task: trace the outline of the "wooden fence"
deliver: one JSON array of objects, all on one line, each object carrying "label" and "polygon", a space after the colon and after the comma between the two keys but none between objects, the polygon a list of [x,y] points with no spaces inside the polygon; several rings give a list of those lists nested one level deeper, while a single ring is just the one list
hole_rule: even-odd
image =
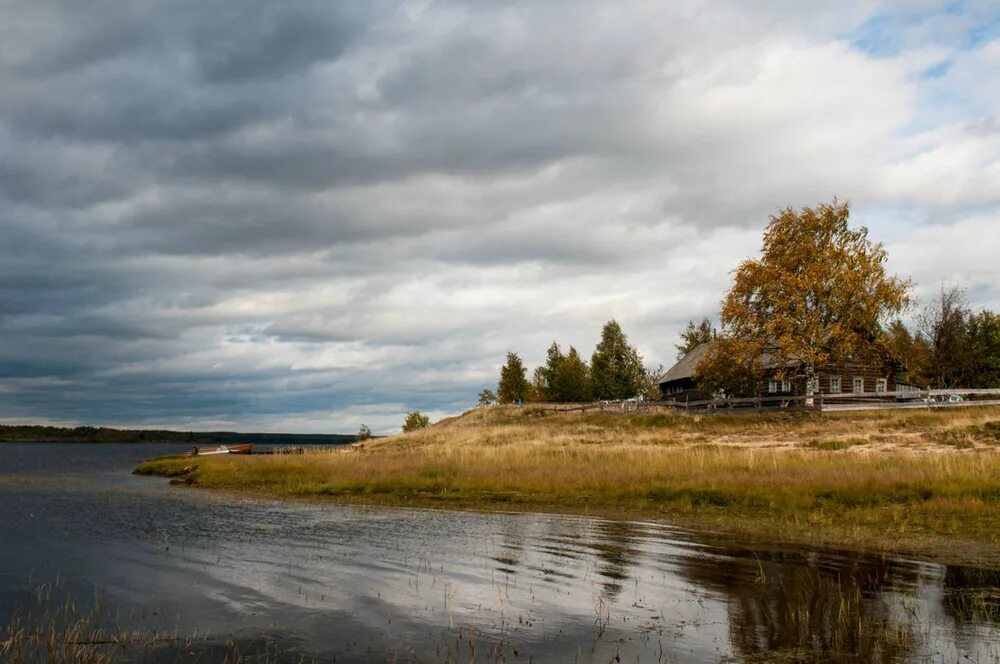
[{"label": "wooden fence", "polygon": [[585,404],[539,404],[531,407],[553,412],[601,412],[616,413],[667,412],[710,413],[777,412],[790,410],[806,410],[824,412],[859,410],[952,408],[988,405],[1000,405],[1000,389],[943,389],[873,393],[853,393],[771,396],[722,399],[687,400],[634,400],[602,401]]}]

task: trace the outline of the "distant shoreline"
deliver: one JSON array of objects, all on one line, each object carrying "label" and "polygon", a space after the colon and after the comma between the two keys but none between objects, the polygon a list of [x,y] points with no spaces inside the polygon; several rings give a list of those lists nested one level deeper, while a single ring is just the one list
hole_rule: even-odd
[{"label": "distant shoreline", "polygon": [[25,425],[0,425],[0,444],[9,443],[157,443],[199,445],[239,443],[251,443],[265,445],[343,445],[355,442],[355,436],[348,434],[313,434],[212,432],[192,432],[164,430],[122,429],[106,427],[64,427]]}]

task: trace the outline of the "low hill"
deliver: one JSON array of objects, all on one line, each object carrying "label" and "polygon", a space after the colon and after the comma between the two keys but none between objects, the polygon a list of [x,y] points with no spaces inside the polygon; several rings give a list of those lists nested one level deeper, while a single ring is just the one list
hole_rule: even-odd
[{"label": "low hill", "polygon": [[854,448],[858,452],[894,448],[925,452],[974,449],[995,450],[1000,444],[1000,405],[954,409],[849,411],[820,413],[800,411],[707,415],[662,412],[636,413],[563,411],[557,406],[541,406],[480,408],[443,420],[424,430],[404,435],[391,436],[366,444],[366,450],[411,448],[416,445],[454,449],[460,447],[487,448],[505,445],[583,446],[601,444],[604,448],[622,446],[726,446],[743,449],[764,448],[835,450]]}]

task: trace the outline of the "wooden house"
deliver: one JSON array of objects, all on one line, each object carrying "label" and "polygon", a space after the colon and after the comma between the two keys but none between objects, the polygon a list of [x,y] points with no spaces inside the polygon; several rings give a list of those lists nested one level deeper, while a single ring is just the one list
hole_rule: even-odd
[{"label": "wooden house", "polygon": [[[862,357],[852,357],[816,369],[814,394],[854,394],[872,396],[896,390],[895,376],[903,366],[882,351],[874,351]],[[699,391],[695,373],[710,343],[709,341],[694,348],[669,369],[659,384],[660,398],[667,400],[697,400],[711,397]],[[762,359],[763,370],[756,390],[760,396],[806,395],[805,378],[792,366],[782,367],[766,353]]]},{"label": "wooden house", "polygon": [[697,382],[694,376],[696,368],[702,359],[709,344],[702,343],[680,358],[667,372],[659,384],[660,398],[666,400],[680,400],[691,399],[695,400],[704,398],[697,388]]}]

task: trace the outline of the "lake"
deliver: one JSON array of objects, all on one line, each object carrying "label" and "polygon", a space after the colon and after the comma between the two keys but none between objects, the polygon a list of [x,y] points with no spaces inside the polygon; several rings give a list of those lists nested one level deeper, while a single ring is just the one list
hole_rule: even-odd
[{"label": "lake", "polygon": [[543,514],[497,514],[287,503],[247,499],[170,486],[165,479],[130,475],[140,459],[181,451],[183,445],[0,444],[0,625],[38,605],[38,586],[54,585],[56,597],[96,605],[119,625],[198,637],[181,644],[169,641],[131,657],[144,661],[215,661],[226,648],[237,647],[247,661],[717,662],[721,661],[994,662],[1000,660],[1000,572],[848,552],[755,544],[662,524]]}]

